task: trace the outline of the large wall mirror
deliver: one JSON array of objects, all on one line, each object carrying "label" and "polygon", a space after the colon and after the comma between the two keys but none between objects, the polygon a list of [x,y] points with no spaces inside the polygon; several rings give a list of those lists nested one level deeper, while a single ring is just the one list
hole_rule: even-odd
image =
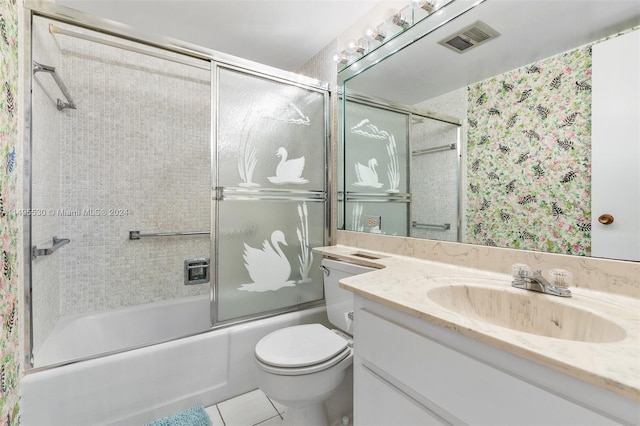
[{"label": "large wall mirror", "polygon": [[434,23],[406,29],[404,45],[397,39],[343,68],[338,75],[343,88],[339,189],[339,229],[576,255],[640,261],[640,3],[635,0],[455,0],[443,6],[441,15],[428,16]]}]

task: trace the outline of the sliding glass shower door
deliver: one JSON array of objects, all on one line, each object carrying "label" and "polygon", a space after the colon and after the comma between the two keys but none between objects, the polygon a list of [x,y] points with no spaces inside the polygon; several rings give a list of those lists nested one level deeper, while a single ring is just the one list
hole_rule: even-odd
[{"label": "sliding glass shower door", "polygon": [[215,219],[217,228],[216,251],[216,285],[214,289],[212,320],[214,324],[285,310],[324,298],[318,258],[310,248],[324,244],[326,233],[326,183],[327,179],[326,126],[327,94],[234,69],[218,67],[214,72],[214,84],[217,90],[217,117],[216,142],[217,154]]},{"label": "sliding glass shower door", "polygon": [[[33,61],[31,143],[31,185],[30,244],[33,249],[30,261],[32,305],[32,349],[35,366],[39,367],[168,340],[210,329],[208,308],[209,282],[186,283],[184,277],[185,261],[210,258],[210,175],[211,81],[210,62],[166,51],[36,15],[32,24],[32,57]],[[143,237],[177,231],[200,231],[197,235]],[[186,307],[189,318],[179,309],[190,301],[197,309]],[[73,99],[76,109],[63,104]],[[131,232],[138,232],[139,238],[131,238]]]},{"label": "sliding glass shower door", "polygon": [[35,14],[30,26],[32,67],[28,83],[32,98],[26,151],[31,163],[25,175],[25,246],[32,248],[25,275],[31,313],[27,316],[33,367],[42,367],[90,358],[205,332],[215,325],[264,316],[308,306],[323,298],[322,278],[312,248],[327,243],[327,143],[328,91],[321,83],[239,60],[237,66],[219,64],[213,56],[192,56]]}]

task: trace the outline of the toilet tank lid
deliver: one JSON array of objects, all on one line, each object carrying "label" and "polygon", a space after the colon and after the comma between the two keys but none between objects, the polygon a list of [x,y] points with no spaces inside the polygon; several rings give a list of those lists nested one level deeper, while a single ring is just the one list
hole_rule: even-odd
[{"label": "toilet tank lid", "polygon": [[345,350],[348,345],[347,340],[320,324],[305,324],[281,329],[271,333],[260,340],[255,348],[255,355],[261,362],[278,367],[303,367],[327,361]]}]

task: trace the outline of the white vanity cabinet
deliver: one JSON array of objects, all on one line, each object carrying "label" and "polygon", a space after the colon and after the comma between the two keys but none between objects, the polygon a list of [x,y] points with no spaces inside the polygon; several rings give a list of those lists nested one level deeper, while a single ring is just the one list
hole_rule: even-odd
[{"label": "white vanity cabinet", "polygon": [[354,425],[368,426],[464,424],[475,425],[587,425],[640,424],[638,403],[605,390],[481,342],[430,322],[356,295],[354,333],[355,350],[354,367]]}]

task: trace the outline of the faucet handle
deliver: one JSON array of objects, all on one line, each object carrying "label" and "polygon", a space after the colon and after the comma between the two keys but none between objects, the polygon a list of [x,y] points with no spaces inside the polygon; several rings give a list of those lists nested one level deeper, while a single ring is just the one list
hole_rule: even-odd
[{"label": "faucet handle", "polygon": [[531,275],[531,269],[527,264],[517,263],[512,265],[512,271],[511,269],[512,277],[515,278],[520,278],[527,277]]},{"label": "faucet handle", "polygon": [[569,287],[572,283],[572,274],[568,271],[561,269],[553,269],[549,271],[549,282],[556,287],[561,288],[565,288]]}]

